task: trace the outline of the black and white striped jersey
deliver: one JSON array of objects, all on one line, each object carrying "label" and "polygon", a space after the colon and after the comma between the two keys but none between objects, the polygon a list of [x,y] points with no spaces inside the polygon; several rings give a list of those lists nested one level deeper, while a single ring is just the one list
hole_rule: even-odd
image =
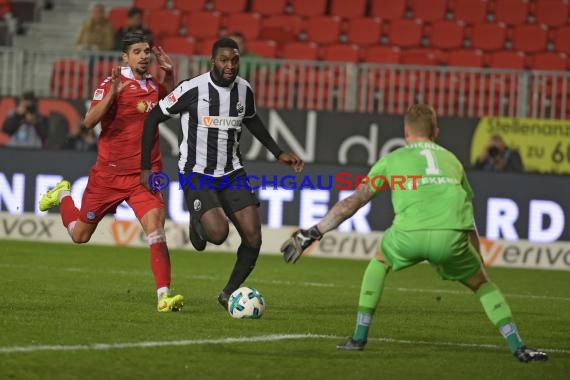
[{"label": "black and white striped jersey", "polygon": [[180,172],[196,172],[216,177],[222,176],[243,167],[239,146],[243,119],[254,117],[256,113],[253,92],[248,82],[239,76],[235,80],[233,84],[228,87],[217,86],[212,80],[209,72],[182,82],[168,95],[159,102],[160,109],[167,116],[175,116],[180,115],[181,135],[180,151],[178,165]]}]

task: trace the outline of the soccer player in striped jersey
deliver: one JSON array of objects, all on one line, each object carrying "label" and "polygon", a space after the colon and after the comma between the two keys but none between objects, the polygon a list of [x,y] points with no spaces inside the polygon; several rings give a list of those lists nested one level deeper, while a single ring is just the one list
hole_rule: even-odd
[{"label": "soccer player in striped jersey", "polygon": [[[479,241],[473,218],[472,191],[460,162],[452,153],[434,142],[439,132],[434,109],[430,106],[417,104],[411,107],[404,117],[404,128],[407,145],[380,159],[370,170],[368,178],[393,178],[397,176],[416,177],[401,186],[395,186],[391,193],[395,216],[393,225],[385,232],[375,258],[371,260],[364,274],[358,307],[356,327],[352,336],[336,348],[344,350],[363,350],[366,343],[371,320],[380,300],[386,276],[391,269],[395,272],[426,260],[434,267],[443,279],[459,281],[474,292],[488,317],[507,341],[509,348],[516,358],[523,362],[548,360],[547,354],[525,346],[518,332],[509,306],[500,290],[488,277],[479,250]],[[304,250],[325,233],[334,229],[372,199],[382,187],[382,183],[360,185],[352,195],[334,205],[319,223],[307,230],[297,230],[283,245],[281,249],[286,262],[295,263]]]},{"label": "soccer player in striped jersey", "polygon": [[143,132],[141,164],[141,182],[149,191],[153,191],[148,181],[151,176],[150,152],[156,137],[157,124],[180,114],[181,122],[181,139],[178,169],[184,176],[183,186],[186,203],[190,213],[190,240],[197,251],[204,250],[207,241],[219,245],[225,241],[229,232],[228,217],[232,222],[242,238],[234,268],[226,285],[218,296],[218,302],[227,310],[228,296],[245,281],[255,266],[261,247],[261,224],[258,208],[259,202],[254,192],[242,181],[246,176],[239,148],[239,143],[243,125],[283,164],[292,166],[297,173],[303,169],[303,162],[296,154],[283,152],[268,132],[256,112],[253,92],[248,82],[238,76],[240,55],[236,42],[229,38],[223,38],[213,43],[211,59],[212,69],[206,73],[180,83],[176,89],[159,102],[158,106],[148,115]]},{"label": "soccer player in striped jersey", "polygon": [[[183,296],[170,294],[171,270],[169,253],[164,230],[165,216],[164,202],[161,193],[150,194],[139,184],[140,170],[140,146],[141,134],[146,114],[157,104],[158,100],[174,87],[173,66],[167,54],[159,46],[152,49],[164,74],[163,82],[159,83],[146,72],[151,60],[151,49],[145,35],[139,32],[132,32],[124,36],[122,59],[127,66],[113,68],[112,75],[104,80],[95,91],[91,105],[85,117],[84,123],[87,128],[93,128],[101,121],[102,131],[99,139],[97,162],[91,169],[87,186],[84,192],[80,211],[74,204],[69,181],[63,180],[43,196],[38,207],[42,212],[59,205],[63,223],[75,243],[85,243],[89,241],[99,222],[106,214],[114,213],[119,203],[126,201],[132,209],[140,222],[149,242],[151,268],[154,276],[158,299],[157,308],[159,312],[178,311],[183,305]],[[152,165],[155,170],[161,170],[162,162],[158,141],[152,147]]]}]

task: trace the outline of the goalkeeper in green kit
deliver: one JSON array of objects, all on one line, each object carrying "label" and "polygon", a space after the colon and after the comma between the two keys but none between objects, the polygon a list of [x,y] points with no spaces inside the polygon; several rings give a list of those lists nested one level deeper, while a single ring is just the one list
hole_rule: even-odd
[{"label": "goalkeeper in green kit", "polygon": [[[391,195],[395,216],[392,226],[386,230],[375,257],[370,262],[363,276],[358,307],[356,328],[352,336],[345,342],[336,346],[342,350],[363,350],[367,342],[368,333],[372,318],[381,296],[386,276],[390,270],[395,272],[426,260],[434,267],[443,279],[459,281],[474,292],[490,320],[506,340],[510,350],[520,362],[541,361],[549,359],[547,354],[525,346],[519,334],[510,309],[502,293],[487,275],[479,252],[479,241],[473,218],[472,192],[461,164],[453,154],[434,142],[438,132],[435,110],[431,106],[417,104],[411,107],[404,117],[404,128],[407,145],[380,159],[369,172],[367,179],[384,180],[403,176],[409,179],[400,186],[394,186]],[[318,224],[307,230],[296,230],[281,248],[285,262],[294,263],[299,259],[304,250],[316,240],[320,240],[325,233],[334,229],[372,199],[384,186],[371,180],[358,186],[351,196],[337,203]]]}]

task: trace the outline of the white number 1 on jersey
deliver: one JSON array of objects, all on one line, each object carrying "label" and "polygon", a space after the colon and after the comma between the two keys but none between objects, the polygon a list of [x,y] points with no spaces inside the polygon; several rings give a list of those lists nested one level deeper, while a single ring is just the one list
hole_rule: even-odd
[{"label": "white number 1 on jersey", "polygon": [[437,165],[437,163],[434,156],[432,151],[428,149],[425,149],[421,151],[420,152],[421,155],[425,156],[425,157],[427,161],[426,174],[429,175],[438,175],[440,174],[440,170]]}]

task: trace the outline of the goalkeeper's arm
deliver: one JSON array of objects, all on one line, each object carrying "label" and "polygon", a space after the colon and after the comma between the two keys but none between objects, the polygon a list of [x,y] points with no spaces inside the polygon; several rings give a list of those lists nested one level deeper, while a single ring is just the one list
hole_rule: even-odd
[{"label": "goalkeeper's arm", "polygon": [[325,233],[337,228],[343,222],[349,218],[372,199],[375,194],[368,184],[361,184],[355,192],[348,197],[335,204],[332,208],[318,224],[306,230],[300,229],[295,231],[287,241],[282,245],[281,250],[285,261],[289,263],[295,263],[300,257],[305,249],[309,247],[315,240],[320,240]]}]

